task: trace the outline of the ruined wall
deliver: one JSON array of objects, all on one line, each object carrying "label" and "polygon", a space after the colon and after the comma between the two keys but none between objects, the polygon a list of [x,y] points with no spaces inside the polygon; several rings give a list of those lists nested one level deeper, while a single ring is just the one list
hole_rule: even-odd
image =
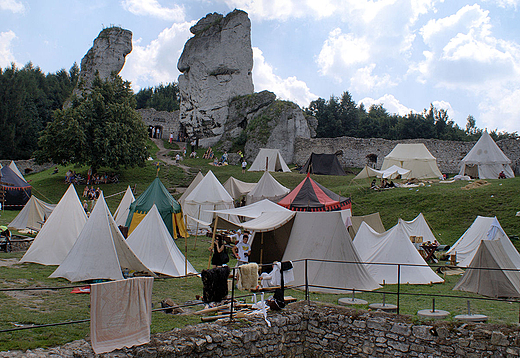
[{"label": "ruined wall", "polygon": [[[338,306],[313,303],[308,307],[304,301],[290,305],[282,312],[271,312],[268,316],[270,328],[262,318],[240,319],[231,322],[200,324],[153,335],[150,343],[140,346],[104,354],[103,357],[258,357],[348,357],[459,357],[463,356],[478,357],[520,357],[520,333],[518,327],[477,324],[466,324],[454,322],[412,323],[412,317],[350,309]],[[83,339],[57,348],[41,349],[24,352],[0,352],[0,357],[24,357],[33,355],[39,357],[61,356],[94,357],[89,344]]]},{"label": "ruined wall", "polygon": [[137,111],[141,116],[146,126],[161,127],[162,129],[162,139],[168,139],[171,132],[173,133],[175,142],[177,139],[177,137],[181,130],[181,126],[179,118],[179,111],[167,112],[169,111],[157,111],[152,108],[147,109],[138,109]]},{"label": "ruined wall", "polygon": [[[458,173],[460,161],[472,148],[475,142],[447,141],[432,139],[389,140],[377,138],[368,138],[368,139],[348,137],[340,137],[338,138],[297,138],[295,142],[294,155],[294,163],[298,165],[303,165],[306,161],[312,152],[332,154],[340,150],[343,152],[338,158],[344,167],[350,167],[361,168],[370,162],[366,156],[372,154],[377,156],[377,162],[373,163],[373,167],[377,169],[381,168],[385,156],[399,143],[424,143],[433,156],[436,157],[439,168],[443,173]],[[512,166],[516,174],[520,174],[520,141],[513,139],[507,139],[496,142],[507,157],[512,160]]]}]

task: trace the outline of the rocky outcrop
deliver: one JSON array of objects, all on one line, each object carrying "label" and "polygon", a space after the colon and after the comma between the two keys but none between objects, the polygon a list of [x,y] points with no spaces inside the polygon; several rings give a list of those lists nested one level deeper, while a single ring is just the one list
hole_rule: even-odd
[{"label": "rocky outcrop", "polygon": [[[83,58],[81,62],[81,68],[77,86],[72,94],[81,97],[84,91],[88,92],[92,86],[92,82],[98,73],[101,79],[107,79],[113,72],[119,74],[124,65],[126,56],[132,51],[132,32],[128,30],[117,27],[104,28],[95,40],[92,47]],[[70,102],[66,102],[64,107],[70,106]]]},{"label": "rocky outcrop", "polygon": [[189,30],[195,35],[187,41],[177,66],[182,73],[178,78],[181,101],[180,120],[185,127],[187,135],[191,137],[205,138],[209,145],[219,140],[224,132],[224,126],[228,117],[228,104],[231,98],[241,95],[252,94],[254,90],[252,79],[253,55],[251,45],[251,25],[247,13],[239,10],[235,10],[226,16],[216,13],[208,14]]},{"label": "rocky outcrop", "polygon": [[272,148],[279,149],[285,161],[289,163],[293,161],[295,137],[309,138],[311,134],[311,125],[298,105],[292,102],[276,100],[276,95],[268,91],[263,91],[255,94],[234,98],[229,104],[229,114],[228,119],[224,126],[224,132],[221,143],[223,149],[228,150],[234,145],[239,146],[244,145],[245,158],[250,161],[255,158],[260,148]]}]

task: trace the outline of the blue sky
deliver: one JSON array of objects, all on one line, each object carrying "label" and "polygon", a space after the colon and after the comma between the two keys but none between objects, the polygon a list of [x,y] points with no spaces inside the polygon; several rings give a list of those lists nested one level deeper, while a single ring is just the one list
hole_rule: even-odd
[{"label": "blue sky", "polygon": [[280,98],[294,101],[304,107],[318,97],[327,99],[332,95],[339,96],[345,91],[349,91],[357,103],[364,103],[367,108],[374,103],[382,103],[390,113],[421,112],[432,103],[438,108],[446,108],[451,119],[465,129],[467,115],[475,116],[478,128],[520,133],[520,37],[518,11],[520,0],[487,0],[483,1],[437,0],[116,0],[0,0],[0,67],[4,68],[14,62],[19,68],[30,61],[47,73],[70,68],[75,61],[79,64],[101,30],[113,24],[133,31],[133,48],[120,75],[131,82],[135,90],[177,80],[179,74],[176,65],[186,40],[191,36],[189,28],[208,13],[215,12],[226,14],[236,8],[246,11],[252,22],[252,42],[254,57],[253,79],[256,91],[271,90]]}]

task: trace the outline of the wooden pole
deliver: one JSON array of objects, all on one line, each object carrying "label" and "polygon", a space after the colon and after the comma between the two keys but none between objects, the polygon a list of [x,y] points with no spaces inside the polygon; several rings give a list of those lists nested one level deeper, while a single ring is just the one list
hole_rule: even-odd
[{"label": "wooden pole", "polygon": [[[199,223],[197,220],[196,226],[195,238],[194,247],[194,251],[196,248],[196,246],[198,234],[198,227]],[[200,209],[201,207],[199,203],[199,207],[197,219],[198,220],[200,220]]]},{"label": "wooden pole", "polygon": [[218,220],[219,216],[217,214],[215,221],[214,227],[213,228],[212,239],[211,250],[208,262],[208,269],[210,269],[211,264],[211,260],[214,250],[215,239],[216,235]]},{"label": "wooden pole", "polygon": [[263,255],[264,239],[264,232],[262,232],[261,235],[261,245],[260,258],[259,262],[260,260],[260,265],[264,264],[263,263]]},{"label": "wooden pole", "polygon": [[[187,280],[187,268],[188,258],[187,260],[188,252],[188,247],[187,240],[188,234],[185,238],[185,277],[186,275],[185,280]],[[185,225],[187,231],[187,218],[185,213],[184,217]]]}]

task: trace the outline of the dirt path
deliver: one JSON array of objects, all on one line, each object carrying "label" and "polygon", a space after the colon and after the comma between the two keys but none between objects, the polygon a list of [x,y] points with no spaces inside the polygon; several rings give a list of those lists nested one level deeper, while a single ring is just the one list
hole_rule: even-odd
[{"label": "dirt path", "polygon": [[173,165],[177,166],[181,168],[185,171],[186,175],[190,173],[190,167],[184,165],[180,163],[178,163],[168,155],[171,151],[179,152],[182,155],[181,150],[177,150],[165,149],[163,141],[164,140],[160,139],[151,138],[154,143],[156,144],[159,149],[157,153],[157,159],[160,160],[169,165]]}]

